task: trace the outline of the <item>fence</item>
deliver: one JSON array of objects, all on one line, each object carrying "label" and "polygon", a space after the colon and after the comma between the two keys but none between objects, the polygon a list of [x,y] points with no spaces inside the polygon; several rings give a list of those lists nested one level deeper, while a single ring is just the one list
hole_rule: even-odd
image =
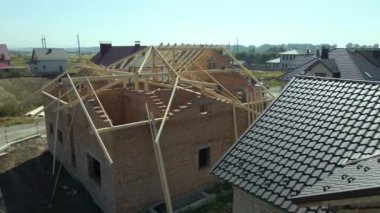
[{"label": "fence", "polygon": [[45,123],[40,121],[36,121],[36,122],[29,124],[16,125],[7,127],[0,127],[0,147],[2,147],[6,145],[14,142],[20,140],[33,136],[40,135],[46,135],[46,132]]}]

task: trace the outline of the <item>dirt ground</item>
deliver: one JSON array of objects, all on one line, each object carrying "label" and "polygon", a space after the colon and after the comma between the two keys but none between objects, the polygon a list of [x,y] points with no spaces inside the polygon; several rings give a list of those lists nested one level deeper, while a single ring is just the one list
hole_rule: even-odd
[{"label": "dirt ground", "polygon": [[[71,177],[62,166],[59,177],[55,195],[51,201],[51,197],[56,177],[52,177],[52,156],[46,150],[46,138],[40,138],[32,141],[25,142],[9,149],[5,155],[0,155],[0,213],[5,212],[11,213],[38,212],[101,212],[82,185]],[[5,209],[1,206],[5,201]],[[59,163],[57,163],[56,168],[59,168]]]}]

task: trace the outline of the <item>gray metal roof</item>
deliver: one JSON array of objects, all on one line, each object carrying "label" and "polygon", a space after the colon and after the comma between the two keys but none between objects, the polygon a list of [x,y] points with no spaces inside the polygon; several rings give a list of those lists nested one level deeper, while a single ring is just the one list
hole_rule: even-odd
[{"label": "gray metal roof", "polygon": [[34,50],[33,48],[32,60],[41,60],[39,61],[46,60],[67,60],[67,55],[64,49],[62,48],[35,48]]},{"label": "gray metal roof", "polygon": [[336,169],[333,174],[316,183],[316,184],[311,187],[305,187],[299,195],[293,198],[295,202],[312,202],[334,200],[345,199],[359,197],[367,197],[376,195],[380,195],[380,155],[375,155],[375,156],[352,162],[346,165],[342,168]]},{"label": "gray metal roof", "polygon": [[380,130],[380,82],[358,81],[296,76],[288,85],[280,95],[268,108],[262,115],[240,138],[237,142],[216,165],[211,172],[218,177],[251,194],[267,202],[291,212],[305,212],[311,209],[300,208],[289,199],[297,195],[307,186],[312,186],[319,180],[324,178],[348,160],[359,158],[363,155],[371,155],[379,150]]},{"label": "gray metal roof", "polygon": [[[360,50],[339,48],[332,50],[329,54],[329,59],[334,59],[335,61],[336,67],[340,73],[340,78],[347,79],[363,80],[380,81],[380,50],[373,49],[371,50]],[[289,81],[297,75],[303,75],[311,68],[309,67],[315,64],[310,61],[310,62],[296,68],[280,77],[279,79],[282,80]]]}]

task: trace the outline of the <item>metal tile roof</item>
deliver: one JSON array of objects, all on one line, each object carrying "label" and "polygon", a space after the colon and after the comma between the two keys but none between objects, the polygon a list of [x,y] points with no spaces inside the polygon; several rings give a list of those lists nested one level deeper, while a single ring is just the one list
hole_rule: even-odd
[{"label": "metal tile roof", "polygon": [[291,81],[281,94],[268,108],[256,122],[242,135],[238,141],[216,165],[212,170],[211,173],[245,191],[259,198],[291,212],[303,212],[308,210],[304,208],[298,208],[289,198],[298,195],[305,186],[312,186],[319,180],[332,173],[336,167],[343,164],[348,160],[358,158],[362,155],[370,155],[379,150],[380,128],[376,128],[380,125],[380,82],[357,81],[311,77],[298,77]]},{"label": "metal tile roof", "polygon": [[[323,201],[345,199],[359,197],[363,197],[376,195],[380,195],[380,155],[376,155],[371,157],[351,162],[347,164],[342,168],[335,169],[334,173],[320,181],[311,187],[305,187],[300,194],[293,198],[294,202],[298,202],[298,203]],[[373,144],[377,143],[375,140]]]},{"label": "metal tile roof", "polygon": [[[329,52],[329,59],[322,59],[322,64],[324,60],[329,60],[334,59],[336,65],[334,65],[340,73],[341,78],[345,79],[366,80],[376,81],[380,81],[380,50],[360,50],[350,49],[338,48]],[[279,79],[282,80],[289,81],[297,75],[304,75],[310,67],[310,66],[314,65],[314,61],[310,61],[301,66],[296,68],[280,77]]]},{"label": "metal tile roof", "polygon": [[108,66],[116,62],[133,54],[138,51],[146,48],[148,46],[112,46],[103,56],[100,51],[90,60],[96,64],[105,65],[103,66]]},{"label": "metal tile roof", "polygon": [[67,55],[64,49],[62,48],[37,48],[33,49],[33,54],[32,58],[38,60],[47,60],[51,61],[56,60],[67,60]]}]

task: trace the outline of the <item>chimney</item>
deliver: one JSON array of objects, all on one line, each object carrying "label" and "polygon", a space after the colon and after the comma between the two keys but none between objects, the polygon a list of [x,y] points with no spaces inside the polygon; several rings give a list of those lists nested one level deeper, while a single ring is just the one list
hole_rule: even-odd
[{"label": "chimney", "polygon": [[329,49],[325,47],[322,47],[321,59],[328,59],[329,58],[328,53],[329,53]]},{"label": "chimney", "polygon": [[140,46],[140,41],[135,41],[135,47],[137,50]]},{"label": "chimney", "polygon": [[320,50],[318,48],[316,51],[316,57],[320,57]]},{"label": "chimney", "polygon": [[113,45],[109,42],[101,42],[100,45],[100,51],[101,55],[105,55],[109,50],[112,46]]}]

